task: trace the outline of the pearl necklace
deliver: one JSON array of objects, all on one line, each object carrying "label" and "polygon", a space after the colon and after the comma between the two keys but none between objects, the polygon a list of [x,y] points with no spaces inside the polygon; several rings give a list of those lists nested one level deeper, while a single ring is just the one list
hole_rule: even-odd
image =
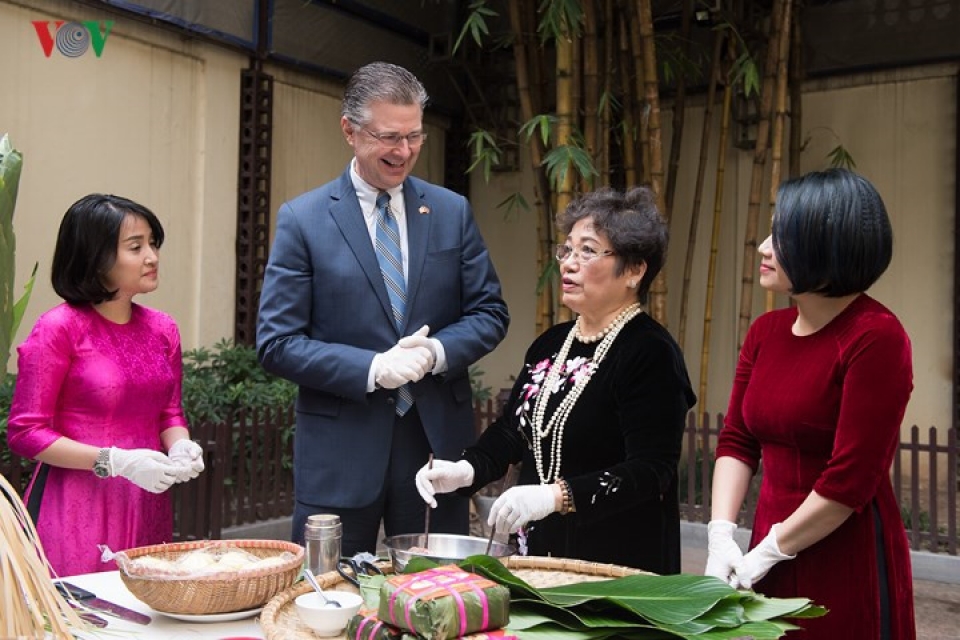
[{"label": "pearl necklace", "polygon": [[602,340],[617,324],[627,312],[639,306],[637,302],[621,311],[615,319],[598,333],[591,336],[586,336],[581,333],[581,326],[582,316],[578,316],[575,323],[575,339],[584,344],[591,344]]},{"label": "pearl necklace", "polygon": [[[627,323],[643,311],[638,303],[634,303],[623,309],[613,322],[600,333],[586,341],[579,335],[579,317],[574,324],[567,336],[542,385],[534,405],[531,429],[535,439],[533,450],[538,475],[542,484],[553,482],[559,477],[561,464],[563,433],[566,421],[583,390],[605,358],[618,334]],[[549,398],[557,387],[566,364],[570,349],[575,338],[583,342],[600,342],[595,351],[588,373],[579,377],[568,394],[561,402],[544,427],[546,410]],[[543,440],[552,439],[548,444],[551,454],[550,466],[546,473],[544,472],[543,449]]]}]

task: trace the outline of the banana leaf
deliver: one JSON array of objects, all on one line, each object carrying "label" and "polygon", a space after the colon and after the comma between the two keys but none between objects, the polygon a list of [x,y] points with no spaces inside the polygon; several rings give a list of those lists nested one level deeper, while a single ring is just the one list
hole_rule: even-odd
[{"label": "banana leaf", "polygon": [[[749,637],[759,640],[779,638],[796,626],[782,619],[786,617],[817,617],[827,612],[804,598],[777,599],[763,597],[751,591],[739,591],[714,578],[694,575],[661,576],[642,574],[601,581],[580,583],[537,589],[513,574],[496,559],[486,556],[473,556],[460,563],[461,567],[499,582],[511,588],[511,619],[508,629],[525,639],[556,638],[563,640],[600,640],[608,638],[624,638],[630,640],[673,638],[720,640]],[[407,571],[419,571],[436,564],[418,557],[407,566]]]},{"label": "banana leaf", "polygon": [[15,150],[5,133],[0,139],[0,375],[5,374],[14,332],[14,270],[15,239],[13,229],[13,217],[17,196],[22,163],[22,157],[19,151]]},{"label": "banana leaf", "polygon": [[[603,581],[578,583],[540,590],[542,595],[551,603],[567,607],[602,598],[632,611],[650,621],[663,624],[681,624],[703,616],[725,598],[739,598],[738,592],[721,580],[700,576],[684,574],[664,576],[640,574]],[[743,622],[742,617],[737,623]]]},{"label": "banana leaf", "polygon": [[751,621],[766,620],[779,617],[806,618],[823,616],[827,611],[825,608],[816,606],[809,607],[809,600],[802,598],[769,598],[759,594],[753,593],[751,598],[744,601],[743,605],[746,618]]}]

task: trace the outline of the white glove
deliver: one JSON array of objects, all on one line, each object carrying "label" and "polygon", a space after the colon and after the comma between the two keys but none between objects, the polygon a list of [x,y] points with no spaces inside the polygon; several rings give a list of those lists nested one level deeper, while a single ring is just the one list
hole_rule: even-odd
[{"label": "white glove", "polygon": [[431,356],[427,371],[431,371],[436,365],[437,355],[434,343],[435,339],[427,337],[429,333],[429,325],[424,325],[418,331],[411,335],[403,338],[398,342],[398,346],[405,348],[424,348],[428,350]]},{"label": "white glove", "polygon": [[489,527],[494,525],[497,531],[503,533],[515,533],[529,522],[542,519],[556,511],[556,497],[553,484],[515,486],[506,491],[496,500],[491,508],[487,523]]},{"label": "white glove", "polygon": [[197,477],[203,471],[205,467],[203,459],[203,448],[197,443],[189,439],[184,438],[174,442],[168,451],[168,455],[171,461],[178,467],[177,474],[177,483],[185,482]]},{"label": "white glove", "polygon": [[781,552],[777,541],[776,530],[778,523],[771,527],[770,532],[759,544],[746,554],[736,566],[733,586],[737,588],[751,589],[753,585],[762,579],[774,565],[784,560],[794,559],[797,555],[786,555]]},{"label": "white glove", "polygon": [[111,447],[109,459],[110,475],[114,477],[121,476],[142,488],[153,493],[162,493],[175,483],[177,479],[177,466],[167,456],[160,452],[148,449],[135,449],[129,450]]},{"label": "white glove", "polygon": [[454,462],[444,460],[434,459],[432,468],[425,464],[416,474],[415,480],[418,491],[425,502],[433,508],[437,507],[437,502],[434,496],[438,493],[448,493],[472,484],[475,471],[471,464],[465,460]]},{"label": "white glove", "polygon": [[[423,378],[428,371],[432,355],[431,351],[425,347],[404,348],[398,344],[386,352],[375,355],[375,382],[383,388],[392,389],[400,387],[409,382],[416,382]],[[429,327],[424,327],[414,335],[422,335],[421,332]]]},{"label": "white glove", "polygon": [[711,520],[708,525],[708,555],[704,575],[716,577],[733,586],[735,579],[733,575],[734,569],[744,556],[733,536],[738,526],[733,522],[722,520]]}]

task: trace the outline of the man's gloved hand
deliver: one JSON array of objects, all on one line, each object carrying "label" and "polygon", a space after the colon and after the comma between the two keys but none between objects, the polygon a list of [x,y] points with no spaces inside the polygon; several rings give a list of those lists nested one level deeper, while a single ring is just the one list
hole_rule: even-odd
[{"label": "man's gloved hand", "polygon": [[434,459],[431,469],[429,464],[423,466],[416,474],[415,481],[418,491],[425,502],[435,509],[437,505],[435,494],[440,493],[449,493],[472,484],[474,477],[474,469],[470,463],[465,460],[454,462],[444,460]]},{"label": "man's gloved hand", "polygon": [[203,471],[205,467],[203,459],[203,448],[197,443],[187,438],[178,440],[172,444],[168,451],[168,455],[171,461],[178,467],[176,482],[185,482],[197,477]]},{"label": "man's gloved hand", "polygon": [[430,350],[424,347],[404,348],[398,344],[386,352],[377,354],[375,362],[375,383],[384,388],[391,389],[400,387],[409,382],[416,382],[423,378],[427,371],[432,356]]},{"label": "man's gloved hand", "polygon": [[553,484],[517,486],[510,488],[497,499],[491,508],[487,522],[488,526],[495,526],[497,531],[503,533],[515,533],[529,522],[542,519],[556,511],[556,496]]},{"label": "man's gloved hand", "polygon": [[735,568],[734,587],[739,588],[749,589],[766,575],[773,566],[781,561],[793,559],[797,555],[786,555],[781,552],[777,540],[776,530],[780,523],[773,525],[767,536],[755,547],[745,555]]},{"label": "man's gloved hand", "polygon": [[708,556],[704,573],[705,575],[719,578],[732,586],[735,579],[733,575],[735,567],[743,557],[743,553],[733,537],[738,526],[733,522],[718,519],[709,521],[708,528]]},{"label": "man's gloved hand", "polygon": [[165,491],[176,482],[178,467],[164,454],[154,450],[146,449],[135,449],[129,450],[111,447],[109,459],[110,475],[114,477],[119,476],[123,477],[140,487],[153,493],[161,493]]},{"label": "man's gloved hand", "polygon": [[405,348],[425,348],[430,354],[430,361],[426,371],[432,371],[436,364],[437,357],[436,350],[433,339],[427,337],[429,333],[429,325],[424,325],[418,331],[411,335],[400,339],[398,346]]}]

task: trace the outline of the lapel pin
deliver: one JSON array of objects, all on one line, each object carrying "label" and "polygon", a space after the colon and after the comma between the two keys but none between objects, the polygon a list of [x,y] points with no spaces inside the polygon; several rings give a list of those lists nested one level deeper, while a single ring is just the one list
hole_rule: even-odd
[{"label": "lapel pin", "polygon": [[428,214],[431,212],[430,211],[429,207],[425,205],[421,205],[419,209],[419,213],[422,214]]}]

